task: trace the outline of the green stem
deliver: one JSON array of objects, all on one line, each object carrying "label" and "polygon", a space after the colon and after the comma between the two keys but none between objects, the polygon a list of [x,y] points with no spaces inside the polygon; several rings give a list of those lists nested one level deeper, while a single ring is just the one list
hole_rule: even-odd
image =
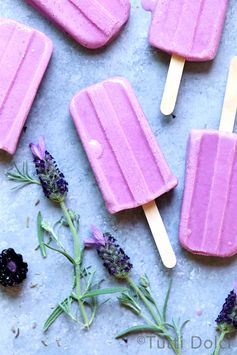
[{"label": "green stem", "polygon": [[181,355],[181,351],[182,351],[181,345],[179,345],[177,349],[176,344],[176,343],[171,336],[167,334],[166,336],[165,334],[165,337],[169,343],[172,349],[176,355]]},{"label": "green stem", "polygon": [[138,315],[141,317],[149,324],[154,327],[156,327],[156,324],[147,317],[146,318],[146,314],[145,316],[142,312]]},{"label": "green stem", "polygon": [[213,355],[218,355],[221,349],[221,345],[224,339],[226,334],[228,333],[224,331],[222,331],[217,344],[215,351],[214,351]]},{"label": "green stem", "polygon": [[141,291],[134,281],[128,276],[127,279],[128,282],[131,287],[132,288],[133,288],[136,293],[141,299],[144,303],[150,312],[154,319],[157,325],[161,325],[160,321],[154,309],[150,303]]},{"label": "green stem", "polygon": [[136,293],[141,299],[144,303],[150,312],[152,316],[155,321],[157,326],[164,332],[164,337],[167,339],[176,355],[180,355],[181,354],[181,350],[176,348],[175,343],[171,337],[167,334],[167,330],[162,323],[161,323],[159,318],[153,307],[141,291],[134,281],[128,276],[127,279],[128,282],[131,287],[132,288],[133,288]]},{"label": "green stem", "polygon": [[73,237],[74,243],[74,248],[75,258],[79,260],[80,260],[81,251],[80,248],[80,243],[77,232],[67,208],[64,202],[61,202],[60,205],[62,209],[67,221],[71,232]]},{"label": "green stem", "polygon": [[81,298],[81,252],[80,243],[77,231],[74,225],[70,215],[66,206],[64,202],[61,202],[60,205],[68,223],[71,232],[73,237],[74,245],[74,254],[76,262],[75,270],[76,288],[76,293],[81,314],[83,318],[85,327],[89,328],[89,323],[88,316],[87,316],[83,302],[80,298]]}]

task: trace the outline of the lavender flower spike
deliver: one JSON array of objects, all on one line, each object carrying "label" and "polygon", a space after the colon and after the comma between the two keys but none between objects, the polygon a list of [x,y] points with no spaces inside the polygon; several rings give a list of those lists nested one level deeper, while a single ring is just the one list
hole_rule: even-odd
[{"label": "lavender flower spike", "polygon": [[213,355],[219,355],[220,352],[222,347],[221,346],[226,336],[226,335],[234,333],[237,331],[237,282],[235,282],[235,286],[234,288],[229,294],[226,299],[221,311],[218,316],[216,320],[217,325],[217,329],[220,333],[220,336],[218,341],[216,345],[215,352],[214,350]]},{"label": "lavender flower spike", "polygon": [[36,169],[36,172],[39,178],[43,190],[46,197],[55,202],[60,203],[64,201],[67,195],[68,189],[68,185],[62,172],[59,170],[55,161],[51,154],[47,151],[45,147],[45,143],[43,137],[40,137],[38,145],[31,143],[30,146],[32,153],[34,157],[34,161]]},{"label": "lavender flower spike", "polygon": [[216,318],[216,322],[218,325],[218,330],[222,331],[231,332],[237,331],[237,283],[235,283],[235,288],[231,291],[226,299],[221,311],[217,319]]},{"label": "lavender flower spike", "polygon": [[92,238],[84,240],[85,247],[92,247],[96,249],[99,256],[102,260],[105,267],[111,275],[119,279],[123,279],[127,278],[129,273],[133,266],[130,262],[130,258],[126,255],[124,251],[117,243],[116,239],[108,233],[103,233],[99,231],[96,227],[92,227]]}]

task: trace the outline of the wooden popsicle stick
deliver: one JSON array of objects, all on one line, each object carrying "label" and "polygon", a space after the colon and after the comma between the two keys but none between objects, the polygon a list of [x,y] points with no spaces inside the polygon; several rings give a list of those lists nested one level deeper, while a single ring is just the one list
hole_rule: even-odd
[{"label": "wooden popsicle stick", "polygon": [[172,247],[165,227],[158,209],[155,201],[150,202],[150,203],[143,205],[143,209],[145,214],[152,233],[157,247],[163,263],[167,268],[174,268],[176,264],[176,257]]},{"label": "wooden popsicle stick", "polygon": [[235,121],[236,114],[237,110],[237,57],[234,57],[231,61],[228,78],[225,96],[222,114],[219,129],[221,131],[229,132],[233,132]]},{"label": "wooden popsicle stick", "polygon": [[160,108],[161,112],[165,115],[169,115],[173,113],[175,106],[178,94],[181,81],[185,63],[185,59],[181,57],[174,55],[173,55],[171,59],[164,91],[162,100]]}]

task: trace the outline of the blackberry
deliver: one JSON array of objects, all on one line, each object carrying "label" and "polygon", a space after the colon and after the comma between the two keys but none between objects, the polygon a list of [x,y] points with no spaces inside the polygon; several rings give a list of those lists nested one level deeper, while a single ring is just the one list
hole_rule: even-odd
[{"label": "blackberry", "polygon": [[8,249],[5,249],[1,252],[0,257],[0,284],[5,287],[12,286],[19,284],[26,278],[26,276],[28,269],[28,265],[23,260],[22,254],[18,254],[11,248]]}]

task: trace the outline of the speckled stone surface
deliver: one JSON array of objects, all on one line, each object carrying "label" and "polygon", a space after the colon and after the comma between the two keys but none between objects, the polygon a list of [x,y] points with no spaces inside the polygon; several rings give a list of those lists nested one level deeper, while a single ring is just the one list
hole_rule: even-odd
[{"label": "speckled stone surface", "polygon": [[[41,135],[45,136],[48,148],[55,157],[70,183],[68,204],[81,214],[81,236],[88,236],[90,223],[96,224],[105,231],[113,232],[130,256],[134,265],[134,278],[144,272],[148,274],[157,299],[162,301],[170,278],[173,277],[173,288],[168,315],[191,320],[184,334],[184,354],[211,354],[210,341],[214,342],[216,334],[214,321],[226,296],[232,288],[237,272],[236,258],[222,260],[192,256],[181,249],[178,240],[178,228],[183,187],[186,143],[190,128],[218,128],[224,94],[229,63],[232,56],[236,55],[237,11],[236,0],[230,0],[224,32],[216,60],[212,63],[187,63],[174,118],[164,118],[158,111],[168,67],[169,56],[149,47],[146,38],[151,15],[142,10],[139,0],[133,0],[130,21],[119,37],[106,49],[92,52],[82,48],[51,24],[22,0],[0,0],[0,16],[11,18],[32,26],[46,33],[54,41],[54,54],[28,119],[26,132],[22,134],[18,150],[13,159],[0,152],[0,223],[1,227],[0,248],[11,247],[22,253],[29,264],[28,278],[18,293],[0,289],[0,355],[47,354],[51,355],[98,354],[172,354],[171,349],[157,349],[157,338],[150,340],[146,334],[130,336],[127,342],[115,340],[114,335],[125,327],[139,323],[136,316],[119,307],[115,296],[100,308],[94,324],[88,333],[62,316],[45,335],[42,331],[42,325],[52,308],[68,294],[72,276],[70,267],[60,255],[50,252],[46,260],[42,260],[39,252],[34,250],[37,245],[36,230],[36,216],[39,209],[51,222],[59,217],[61,213],[46,200],[37,186],[15,192],[11,191],[12,184],[6,180],[5,174],[14,162],[20,164],[25,160],[32,160],[27,144]],[[71,98],[81,88],[115,75],[126,76],[133,85],[150,123],[167,159],[180,182],[176,190],[157,201],[178,257],[178,264],[175,270],[168,272],[162,266],[141,208],[113,216],[108,214],[85,155],[69,116],[68,107]],[[92,251],[86,258],[86,264],[96,264],[98,268],[98,280],[106,274]],[[237,352],[237,339],[224,344],[232,348],[223,350],[223,354],[231,355]],[[107,277],[104,286],[113,285],[113,280]],[[192,336],[194,341],[195,349],[191,349]],[[34,206],[39,198],[40,204]],[[15,333],[19,327],[19,336]]]}]

